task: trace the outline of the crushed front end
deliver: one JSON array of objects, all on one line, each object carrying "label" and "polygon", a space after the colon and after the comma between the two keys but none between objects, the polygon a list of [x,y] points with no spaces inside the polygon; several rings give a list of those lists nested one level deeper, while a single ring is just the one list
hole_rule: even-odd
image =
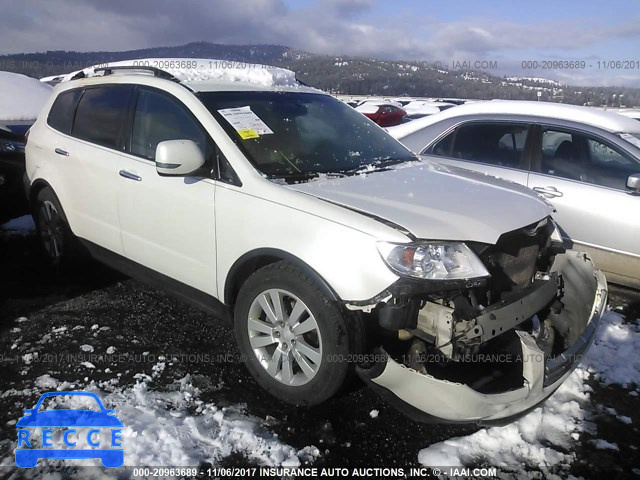
[{"label": "crushed front end", "polygon": [[358,366],[358,373],[370,386],[402,411],[421,421],[505,423],[529,411],[549,397],[572,371],[591,343],[607,301],[607,284],[603,275],[585,254],[566,250],[555,233],[555,223],[549,218],[537,223],[503,235],[495,245],[465,243],[490,274],[484,278],[468,280],[431,281],[404,277],[390,288],[385,298],[366,314],[379,325],[379,338],[372,358],[378,361]]}]

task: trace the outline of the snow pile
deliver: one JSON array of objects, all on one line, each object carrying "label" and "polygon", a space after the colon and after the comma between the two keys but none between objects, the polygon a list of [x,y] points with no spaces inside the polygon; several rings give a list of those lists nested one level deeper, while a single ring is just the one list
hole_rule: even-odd
[{"label": "snow pile", "polygon": [[[85,386],[61,382],[49,375],[42,375],[35,380],[33,390],[4,392],[9,395],[38,395],[44,391],[80,389],[98,394],[106,408],[113,408],[124,426],[121,434],[126,466],[197,466],[203,462],[208,462],[214,465],[231,453],[239,453],[260,465],[271,466],[298,467],[305,461],[313,461],[319,454],[319,450],[313,446],[298,450],[281,442],[277,436],[262,427],[263,421],[259,418],[248,415],[239,407],[220,408],[213,404],[198,400],[201,390],[193,384],[198,382],[188,375],[168,386],[168,391],[151,391],[148,384],[153,379],[147,375],[138,374],[139,382],[124,389],[112,387],[118,380],[112,380],[98,384],[92,381]],[[39,465],[88,465],[89,461],[83,460],[79,463],[70,460],[58,461],[40,460]],[[56,397],[58,407],[73,408],[74,397]],[[12,454],[0,460],[0,465],[14,465]],[[99,459],[91,464],[100,465]]]},{"label": "snow pile", "polygon": [[[454,438],[434,444],[420,451],[418,457],[419,462],[426,466],[448,465],[457,466],[473,466],[486,464],[499,467],[506,471],[513,469],[524,476],[526,470],[539,469],[547,476],[554,466],[567,465],[576,457],[571,451],[582,431],[589,431],[593,428],[589,420],[590,414],[588,406],[590,387],[584,382],[592,375],[605,384],[617,383],[627,387],[640,388],[640,362],[637,356],[640,346],[640,327],[637,323],[624,323],[622,316],[609,311],[603,318],[594,343],[580,365],[542,406],[519,420],[504,427],[494,427],[483,429],[469,436]],[[597,448],[616,448],[603,440]]]},{"label": "snow pile", "polygon": [[36,79],[20,74],[2,71],[0,71],[0,122],[35,120],[43,106],[51,94],[52,86],[43,83]]},{"label": "snow pile", "polygon": [[1,225],[0,226],[0,231],[4,231],[9,233],[11,235],[27,235],[31,233],[35,230],[35,225],[33,219],[31,215],[26,215],[11,220]]},{"label": "snow pile", "polygon": [[[189,375],[178,382],[174,392],[157,392],[148,390],[145,380],[122,392],[104,396],[104,401],[116,409],[116,414],[125,426],[122,433],[126,465],[197,465],[201,462],[217,463],[220,459],[235,452],[239,452],[263,465],[299,466],[304,453],[280,442],[276,436],[260,429],[260,420],[233,409],[221,409],[212,404],[207,404],[197,399],[200,392],[191,382]],[[195,414],[190,414],[189,409],[195,409]]]},{"label": "snow pile", "polygon": [[619,384],[626,388],[632,385],[640,389],[640,358],[638,354],[640,350],[640,325],[637,321],[633,323],[625,323],[624,318],[617,314],[610,312],[604,317],[593,345],[587,353],[582,365],[599,381],[607,385],[614,384]]},{"label": "snow pile", "polygon": [[[299,86],[293,71],[267,65],[238,62],[226,60],[183,58],[146,58],[142,59],[111,62],[86,68],[82,70],[87,76],[103,75],[101,71],[95,72],[93,68],[102,67],[129,66],[155,67],[171,74],[181,81],[188,82],[213,81],[222,82],[242,82],[255,84],[267,87],[280,86]],[[68,81],[81,71],[76,71],[62,77],[62,81]]]},{"label": "snow pile", "polygon": [[572,443],[577,440],[587,418],[583,405],[588,401],[589,387],[582,382],[589,376],[581,369],[577,369],[545,404],[521,419],[504,427],[494,427],[483,429],[469,436],[450,439],[430,446],[420,451],[418,457],[420,463],[427,466],[440,465],[462,466],[486,464],[499,467],[506,471],[510,468],[538,468],[547,474],[554,465],[570,463],[575,455],[570,452]]}]

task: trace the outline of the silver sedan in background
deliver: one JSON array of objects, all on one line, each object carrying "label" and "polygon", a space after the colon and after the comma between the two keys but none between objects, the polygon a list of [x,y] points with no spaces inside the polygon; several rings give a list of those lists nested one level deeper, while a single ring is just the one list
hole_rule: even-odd
[{"label": "silver sedan in background", "polygon": [[439,162],[498,176],[528,186],[551,201],[556,209],[555,218],[562,230],[565,242],[575,249],[587,252],[611,282],[640,288],[640,122],[618,114],[593,108],[542,102],[494,100],[467,104],[451,108],[443,112],[388,129],[390,133],[416,153],[439,156]]}]

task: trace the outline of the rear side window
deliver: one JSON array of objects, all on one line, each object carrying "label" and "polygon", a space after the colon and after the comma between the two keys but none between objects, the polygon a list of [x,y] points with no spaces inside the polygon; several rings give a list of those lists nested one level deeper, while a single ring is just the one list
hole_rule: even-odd
[{"label": "rear side window", "polygon": [[76,89],[63,92],[56,98],[49,112],[47,119],[47,124],[53,128],[63,133],[67,134],[71,133],[72,126],[76,108],[79,99],[82,93],[82,89]]},{"label": "rear side window", "polygon": [[502,166],[521,169],[523,152],[528,129],[527,125],[523,124],[499,123],[490,124],[480,123],[474,123],[459,127],[456,134],[452,154],[454,158],[479,162],[491,165]]},{"label": "rear side window", "polygon": [[115,149],[119,149],[121,142],[121,134],[127,118],[127,111],[133,90],[131,85],[110,85],[86,89],[79,103],[76,113],[72,132],[73,136],[96,144]]}]

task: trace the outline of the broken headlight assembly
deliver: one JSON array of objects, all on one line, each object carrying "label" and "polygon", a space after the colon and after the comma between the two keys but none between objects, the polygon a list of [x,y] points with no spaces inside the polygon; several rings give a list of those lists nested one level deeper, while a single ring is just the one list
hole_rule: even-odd
[{"label": "broken headlight assembly", "polygon": [[418,279],[431,280],[466,280],[490,277],[489,273],[483,264],[467,245],[461,242],[420,242],[405,244],[400,244],[385,242],[377,242],[378,250],[386,264],[395,272],[403,276],[407,276]]}]

